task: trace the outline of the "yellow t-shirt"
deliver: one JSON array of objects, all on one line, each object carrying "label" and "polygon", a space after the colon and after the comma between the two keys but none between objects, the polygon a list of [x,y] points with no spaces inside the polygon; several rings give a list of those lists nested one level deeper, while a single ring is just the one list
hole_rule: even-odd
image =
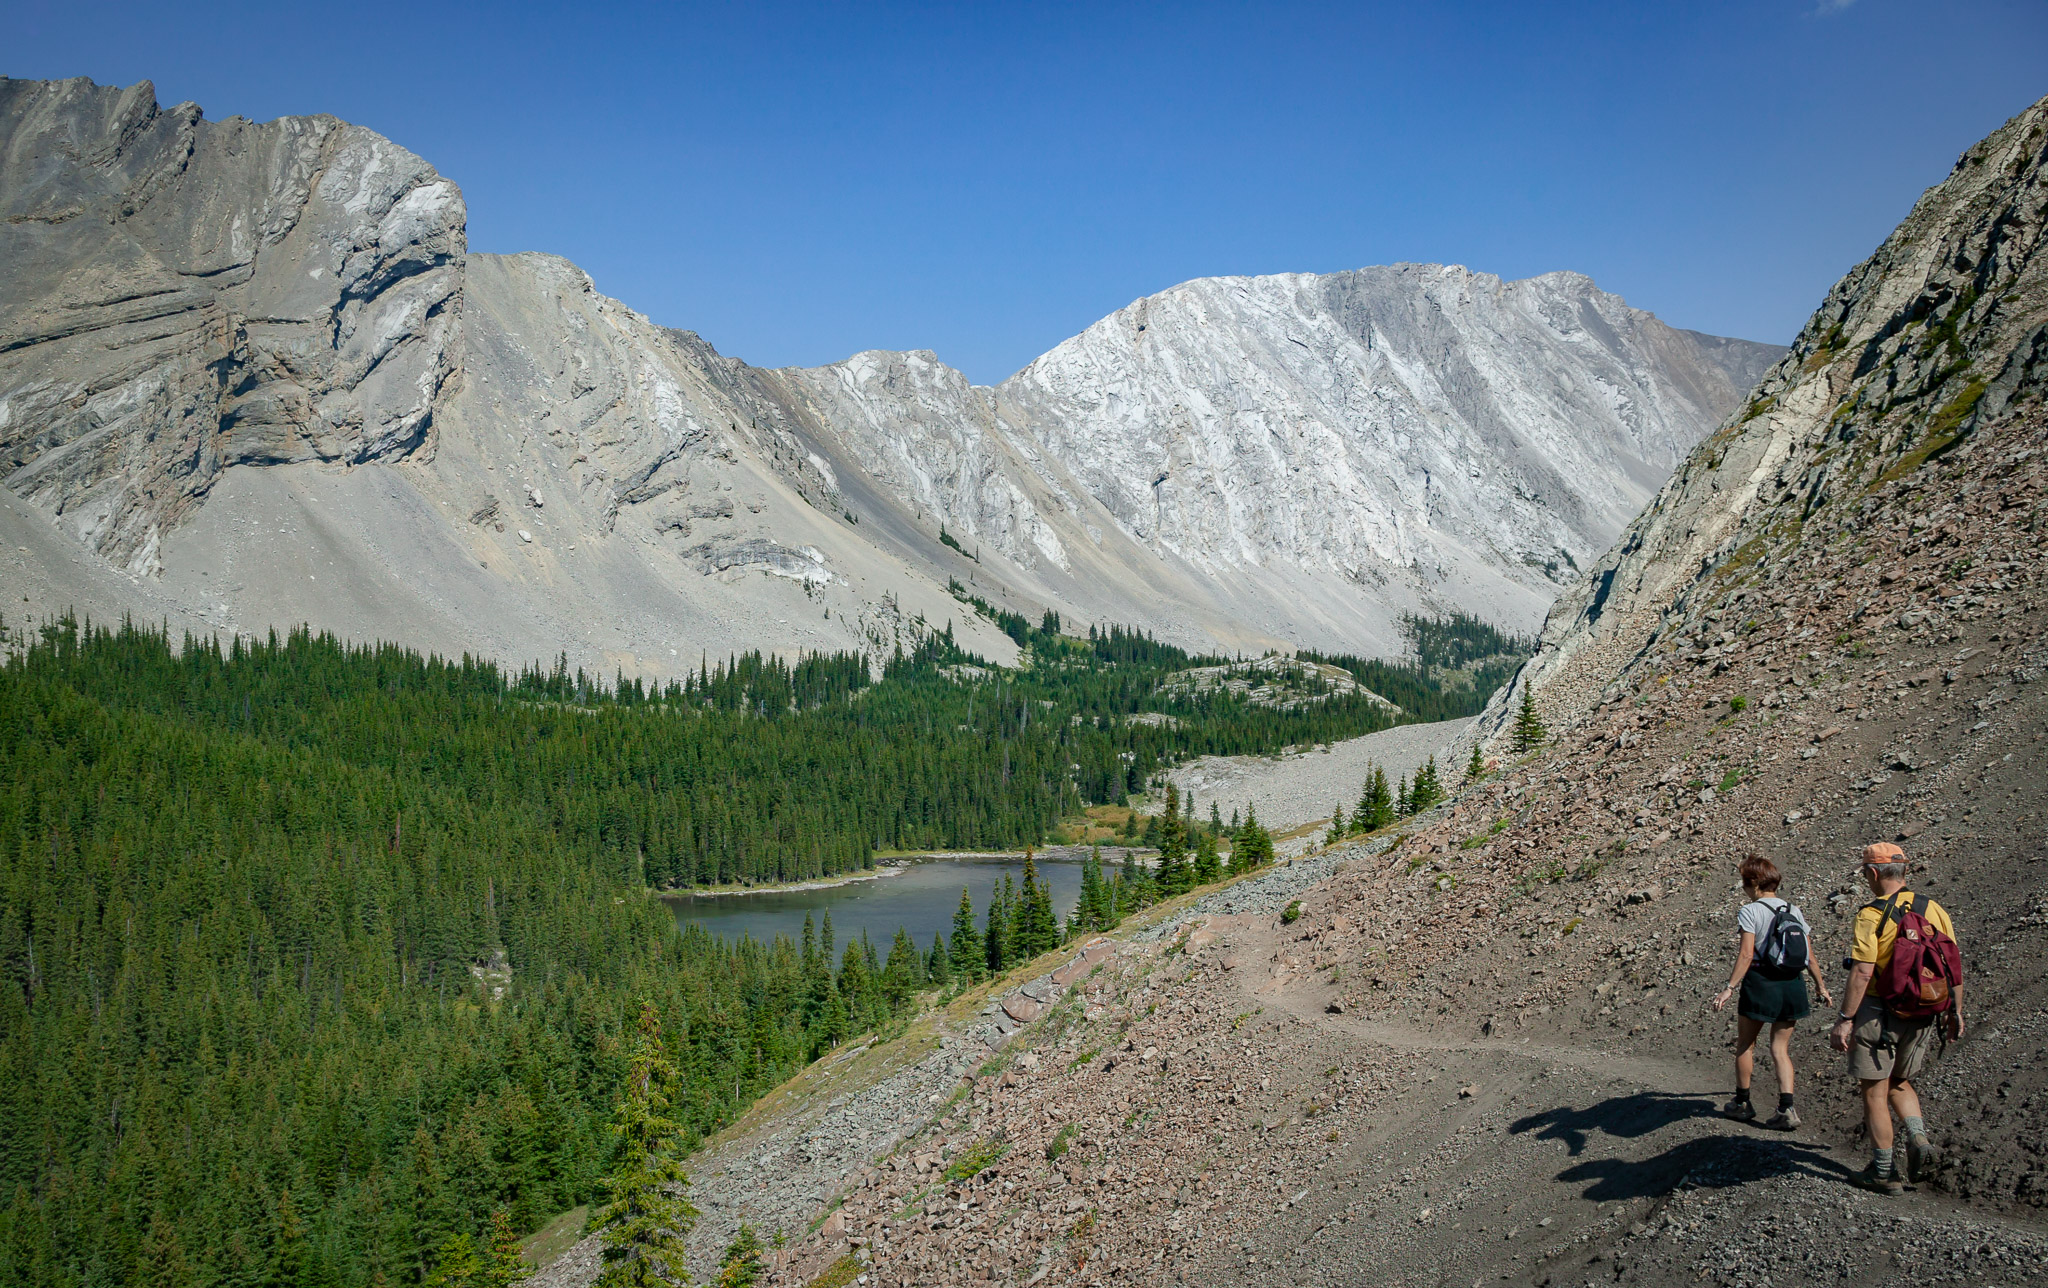
[{"label": "yellow t-shirt", "polygon": [[[1896,901],[1902,913],[1915,897],[1910,890],[1902,889],[1894,895],[1860,909],[1853,925],[1852,960],[1861,963],[1873,963],[1880,971],[1889,964],[1898,932],[1898,919],[1885,915],[1885,903]],[[1939,904],[1929,898],[1923,914],[1930,923],[1950,938],[1956,939],[1949,915]]]}]

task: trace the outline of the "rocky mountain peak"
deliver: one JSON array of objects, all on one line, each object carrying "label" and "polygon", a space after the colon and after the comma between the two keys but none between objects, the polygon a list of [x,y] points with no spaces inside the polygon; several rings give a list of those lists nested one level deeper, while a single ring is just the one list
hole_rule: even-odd
[{"label": "rocky mountain peak", "polygon": [[6,482],[102,557],[138,573],[159,571],[163,537],[232,465],[316,460],[359,463],[402,458],[428,444],[437,399],[453,370],[466,214],[459,189],[419,158],[371,132],[325,117],[207,122],[191,103],[160,110],[148,82],[129,87],[0,79],[0,390],[0,441],[12,466]]}]

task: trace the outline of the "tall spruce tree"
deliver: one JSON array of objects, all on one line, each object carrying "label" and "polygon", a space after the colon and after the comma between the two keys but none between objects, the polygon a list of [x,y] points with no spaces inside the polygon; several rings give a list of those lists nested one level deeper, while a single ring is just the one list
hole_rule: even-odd
[{"label": "tall spruce tree", "polygon": [[1409,792],[1409,813],[1420,814],[1445,798],[1434,756],[1430,755],[1422,769],[1418,769],[1414,783]]},{"label": "tall spruce tree", "polygon": [[949,989],[953,982],[951,955],[943,933],[935,931],[932,947],[927,955],[925,966],[927,978],[935,986],[941,989]]},{"label": "tall spruce tree", "polygon": [[1512,729],[1512,745],[1517,755],[1524,755],[1539,749],[1547,736],[1547,730],[1539,716],[1534,703],[1532,687],[1525,681],[1520,705]]},{"label": "tall spruce tree", "polygon": [[1162,898],[1170,898],[1186,891],[1191,886],[1191,875],[1186,866],[1186,830],[1182,816],[1178,788],[1169,783],[1167,787],[1167,802],[1161,821],[1156,881]]},{"label": "tall spruce tree", "polygon": [[604,1183],[607,1200],[592,1222],[600,1236],[603,1271],[596,1281],[598,1288],[666,1288],[687,1281],[685,1240],[700,1214],[682,1195],[689,1182],[680,1162],[683,1151],[683,1130],[668,1114],[677,1073],[665,1050],[659,1014],[651,1001],[643,1000],[635,1026],[635,1038],[629,1061],[624,1095],[618,1106],[614,1123],[619,1145],[619,1163]]},{"label": "tall spruce tree", "polygon": [[1485,765],[1479,744],[1475,741],[1465,769],[1465,777],[1468,782],[1476,780],[1483,776],[1485,772]]},{"label": "tall spruce tree", "polygon": [[1343,839],[1347,831],[1346,814],[1341,800],[1334,809],[1325,837],[1325,845],[1334,845]]},{"label": "tall spruce tree", "polygon": [[1236,872],[1251,872],[1272,863],[1274,851],[1270,833],[1256,819],[1255,805],[1247,805],[1244,819],[1232,851],[1232,866]]},{"label": "tall spruce tree", "polygon": [[1410,807],[1410,790],[1407,777],[1404,773],[1400,778],[1394,802],[1394,811],[1397,817],[1407,817],[1413,812]]},{"label": "tall spruce tree", "polygon": [[955,912],[949,946],[952,971],[963,986],[985,977],[988,965],[987,951],[981,934],[975,926],[975,916],[968,887],[963,885],[959,904]]},{"label": "tall spruce tree", "polygon": [[534,1273],[522,1258],[522,1242],[508,1210],[502,1207],[494,1210],[491,1218],[490,1235],[482,1266],[481,1288],[506,1288]]},{"label": "tall spruce tree", "polygon": [[905,929],[898,926],[883,972],[882,990],[891,1014],[900,1014],[907,1005],[911,996],[926,983],[923,957]]},{"label": "tall spruce tree", "polygon": [[1032,851],[1027,847],[1018,897],[1012,911],[1011,943],[1015,961],[1024,962],[1058,946],[1058,926],[1052,910],[1049,885],[1041,881]]},{"label": "tall spruce tree", "polygon": [[1014,901],[1013,886],[1010,876],[1006,872],[1002,885],[992,890],[989,906],[987,910],[984,943],[988,972],[991,977],[999,976],[1014,963],[1010,941],[1011,911]]},{"label": "tall spruce tree", "polygon": [[1196,884],[1206,885],[1218,881],[1222,875],[1217,835],[1214,831],[1204,829],[1198,837],[1193,865],[1193,879]]}]

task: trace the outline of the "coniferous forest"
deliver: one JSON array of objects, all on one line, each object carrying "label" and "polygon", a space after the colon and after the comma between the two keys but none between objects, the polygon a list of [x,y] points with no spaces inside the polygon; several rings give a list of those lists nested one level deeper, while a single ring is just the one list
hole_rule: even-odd
[{"label": "coniferous forest", "polygon": [[[552,668],[519,672],[300,633],[258,641],[173,640],[144,628],[86,628],[68,620],[8,636],[0,690],[0,1283],[360,1286],[423,1282],[454,1241],[525,1230],[593,1196],[619,1149],[612,1123],[643,998],[653,1004],[678,1072],[671,1113],[691,1146],[821,1051],[912,1006],[916,990],[1041,951],[1060,934],[1029,882],[963,958],[962,947],[817,940],[731,943],[677,930],[647,887],[807,878],[867,865],[881,849],[1023,847],[1090,803],[1120,802],[1175,759],[1353,737],[1393,722],[1376,702],[1343,696],[1282,711],[1218,693],[1162,698],[1158,680],[1197,659],[1129,631],[1065,638],[1049,619],[1020,668],[993,668],[938,634],[873,666],[861,656],[735,657],[659,688]],[[1099,872],[1079,928],[1106,924],[1126,906]]]}]

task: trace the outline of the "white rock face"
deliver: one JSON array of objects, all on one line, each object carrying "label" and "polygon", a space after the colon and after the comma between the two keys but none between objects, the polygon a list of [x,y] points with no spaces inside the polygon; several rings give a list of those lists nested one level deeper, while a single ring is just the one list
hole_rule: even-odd
[{"label": "white rock face", "polygon": [[1427,586],[1473,560],[1522,578],[1547,567],[1557,576],[1598,554],[1720,412],[1735,402],[1778,350],[1757,344],[1729,351],[1668,328],[1572,273],[1510,283],[1454,266],[1402,265],[1344,273],[1194,280],[1121,310],[1051,351],[999,387],[999,397],[1135,539],[1172,551],[1208,573],[1280,563],[1368,578],[1408,569]]},{"label": "white rock face", "polygon": [[576,266],[550,255],[465,255],[462,196],[423,161],[373,134],[323,117],[206,123],[191,104],[161,111],[148,85],[0,81],[0,469],[0,530],[30,555],[0,580],[17,612],[128,612],[211,631],[298,624],[522,661],[568,651],[576,663],[661,674],[735,648],[882,649],[951,620],[970,646],[1001,660],[1011,645],[946,591],[950,581],[1031,615],[1142,626],[1177,642],[1251,652],[1295,644],[1382,654],[1401,648],[1396,614],[1456,608],[1527,629],[1779,350],[1673,330],[1569,273],[1514,283],[1433,265],[1187,283],[1113,314],[994,388],[976,387],[929,352],[868,352],[816,370],[758,370],[599,294]]}]

